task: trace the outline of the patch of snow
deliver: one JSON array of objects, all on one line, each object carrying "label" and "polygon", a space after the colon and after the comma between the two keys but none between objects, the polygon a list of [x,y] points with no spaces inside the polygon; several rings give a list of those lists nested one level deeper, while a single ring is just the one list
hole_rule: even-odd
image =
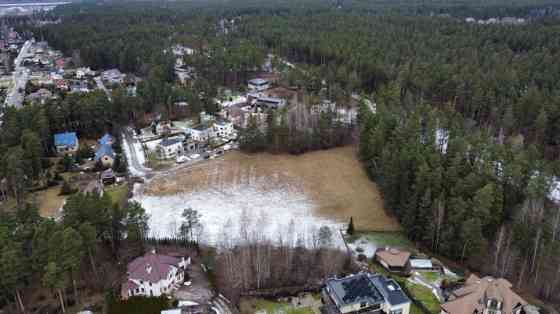
[{"label": "patch of snow", "polygon": [[155,151],[157,147],[157,146],[162,140],[163,139],[159,139],[157,140],[149,141],[144,143],[144,144],[149,151]]},{"label": "patch of snow", "polygon": [[[134,165],[133,161],[132,160],[132,155],[128,142],[124,141],[122,147],[127,160],[128,168],[129,171],[131,175],[141,177],[145,176],[146,173],[141,169],[137,169]],[[141,154],[136,154],[137,157],[139,161],[141,160],[145,161],[144,156],[144,154],[140,146]],[[136,143],[132,144],[134,149],[136,150],[136,148],[135,144]],[[123,138],[125,138],[124,136],[123,134]]]},{"label": "patch of snow", "polygon": [[[378,248],[376,244],[369,241],[364,237],[360,237],[352,243],[348,242],[348,245],[352,251],[355,256],[362,254],[369,258],[373,258],[374,255],[377,249]],[[358,253],[357,249],[360,248],[364,251]]]},{"label": "patch of snow", "polygon": [[551,200],[558,204],[560,203],[560,178],[558,177],[554,177],[552,180],[551,189],[548,196],[550,200]]},{"label": "patch of snow", "polygon": [[178,307],[179,307],[196,306],[200,304],[198,303],[193,301],[187,300],[179,300],[178,303]]},{"label": "patch of snow", "polygon": [[449,138],[449,131],[445,129],[439,128],[435,131],[436,143],[437,146],[443,154],[446,154],[448,146]]},{"label": "patch of snow", "polygon": [[201,215],[201,222],[203,229],[200,241],[212,245],[225,245],[224,240],[228,243],[239,243],[256,240],[260,242],[267,241],[295,245],[296,243],[311,247],[317,242],[314,236],[323,225],[331,228],[333,246],[340,248],[345,248],[339,230],[343,224],[314,215],[313,210],[316,205],[302,193],[289,187],[268,189],[258,188],[265,184],[256,184],[243,184],[218,187],[212,187],[202,190],[170,196],[153,196],[143,195],[135,186],[135,195],[133,199],[140,202],[150,216],[149,225],[150,229],[149,235],[156,238],[169,237],[178,237],[182,219],[181,215],[184,209],[189,207],[198,211]]},{"label": "patch of snow", "polygon": [[145,163],[145,155],[142,146],[140,142],[134,142],[133,144],[133,148],[135,151],[138,162],[142,165],[146,164]]},{"label": "patch of snow", "polygon": [[248,102],[247,101],[247,97],[243,96],[235,96],[237,97],[232,97],[232,100],[230,101],[221,101],[217,99],[216,98],[216,102],[223,108],[226,108],[232,106],[244,103]]}]

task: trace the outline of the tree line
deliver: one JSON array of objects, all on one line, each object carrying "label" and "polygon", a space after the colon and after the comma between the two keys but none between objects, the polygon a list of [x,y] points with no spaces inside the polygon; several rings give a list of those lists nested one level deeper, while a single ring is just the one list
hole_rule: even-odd
[{"label": "tree line", "polygon": [[468,123],[451,107],[440,109],[427,105],[408,108],[400,102],[400,90],[394,86],[383,87],[377,97],[377,113],[373,114],[364,104],[360,116],[361,129],[360,154],[368,173],[380,186],[386,207],[399,219],[410,239],[434,252],[465,263],[475,269],[501,277],[510,278],[520,289],[528,289],[545,299],[558,301],[556,292],[560,284],[560,272],[557,267],[560,256],[560,208],[550,197],[558,164],[544,159],[538,145],[532,144],[527,147],[511,138],[499,139],[489,127],[479,127]]}]

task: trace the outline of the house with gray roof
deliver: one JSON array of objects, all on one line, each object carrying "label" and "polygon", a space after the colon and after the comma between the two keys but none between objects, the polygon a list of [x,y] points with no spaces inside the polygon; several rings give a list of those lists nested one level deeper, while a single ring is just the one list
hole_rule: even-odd
[{"label": "house with gray roof", "polygon": [[127,281],[121,285],[121,296],[124,300],[132,296],[160,296],[164,294],[169,294],[178,288],[183,283],[188,265],[190,265],[190,259],[183,256],[176,256],[157,254],[155,250],[144,255],[133,260],[127,267]]},{"label": "house with gray roof", "polygon": [[409,314],[411,301],[400,287],[396,281],[378,274],[364,273],[359,273],[345,277],[328,279],[322,291],[322,298],[325,305],[322,312],[332,314],[366,313],[405,314]]}]

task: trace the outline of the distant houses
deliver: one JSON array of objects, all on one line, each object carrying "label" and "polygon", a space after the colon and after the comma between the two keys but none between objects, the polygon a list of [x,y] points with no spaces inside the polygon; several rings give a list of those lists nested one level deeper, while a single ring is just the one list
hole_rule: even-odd
[{"label": "distant houses", "polygon": [[133,260],[127,267],[127,280],[121,286],[121,298],[126,299],[132,296],[153,296],[155,297],[170,293],[178,288],[181,283],[185,280],[187,267],[190,265],[190,258],[186,258],[182,256],[174,256],[159,254],[154,250],[146,254]]},{"label": "distant houses", "polygon": [[125,74],[121,73],[118,69],[114,68],[116,69],[110,69],[102,72],[102,79],[107,82],[111,84],[121,84],[123,83],[125,78]]},{"label": "distant houses", "polygon": [[341,278],[328,279],[322,291],[322,299],[325,304],[321,310],[322,313],[329,314],[374,313],[376,312],[390,314],[409,314],[411,302],[407,296],[396,281],[381,275],[368,273],[360,273]]},{"label": "distant houses", "polygon": [[403,249],[391,248],[380,248],[375,253],[375,260],[385,269],[390,272],[406,275],[410,274],[412,272],[442,272],[442,266],[438,263],[434,264],[431,259],[420,257],[413,257],[411,253]]},{"label": "distant houses", "polygon": [[67,132],[63,133],[59,133],[54,135],[54,143],[57,154],[71,154],[77,152],[79,148],[79,142],[77,136],[75,132]]},{"label": "distant houses", "polygon": [[248,89],[252,91],[256,91],[258,92],[266,90],[270,88],[270,83],[268,80],[260,78],[256,78],[251,80],[248,82]]}]

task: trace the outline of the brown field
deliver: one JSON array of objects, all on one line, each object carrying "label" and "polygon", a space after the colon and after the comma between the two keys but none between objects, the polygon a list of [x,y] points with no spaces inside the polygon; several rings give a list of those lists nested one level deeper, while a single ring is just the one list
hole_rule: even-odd
[{"label": "brown field", "polygon": [[145,194],[155,196],[174,195],[180,193],[211,189],[234,185],[258,184],[259,188],[265,190],[281,187],[303,193],[317,204],[315,214],[341,222],[349,221],[350,216],[354,218],[356,228],[361,230],[392,231],[400,230],[400,226],[395,218],[388,216],[383,207],[383,202],[376,184],[370,181],[355,155],[355,147],[344,147],[328,150],[309,153],[298,156],[263,154],[248,155],[240,152],[229,152],[224,157],[177,169],[156,177],[145,186]]}]

